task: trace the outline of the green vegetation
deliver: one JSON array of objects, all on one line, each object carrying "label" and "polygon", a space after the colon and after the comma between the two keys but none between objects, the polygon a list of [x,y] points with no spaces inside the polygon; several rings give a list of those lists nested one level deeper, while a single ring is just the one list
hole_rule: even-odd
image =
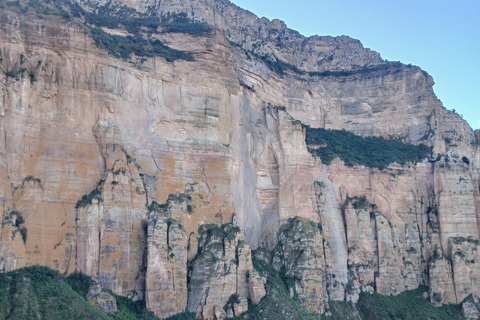
[{"label": "green vegetation", "polygon": [[470,164],[470,161],[468,157],[464,156],[462,157],[462,161],[468,165]]},{"label": "green vegetation", "polygon": [[[95,283],[90,277],[77,272],[65,277],[58,272],[47,267],[39,266],[33,266],[5,273],[0,273],[0,319],[19,320],[41,319],[50,320],[61,320],[65,319],[80,320],[88,319],[97,320],[160,320],[147,310],[144,301],[133,301],[125,297],[118,296],[106,290],[116,298],[118,311],[113,314],[107,314],[93,306],[86,298],[89,286]],[[193,319],[190,314],[185,313],[168,319],[184,320]]]},{"label": "green vegetation", "polygon": [[321,317],[321,319],[330,320],[346,320],[350,319],[355,320],[359,319],[358,315],[358,311],[355,305],[350,302],[344,301],[329,301],[328,306],[327,304],[326,310],[329,315],[325,315]]},{"label": "green vegetation", "polygon": [[472,243],[475,244],[479,244],[479,240],[471,236],[467,238],[463,237],[450,237],[450,241],[454,244],[458,245],[463,243],[464,242]]},{"label": "green vegetation", "polygon": [[92,204],[93,199],[95,199],[100,202],[101,201],[103,201],[102,194],[103,186],[105,182],[105,180],[100,180],[97,184],[96,188],[89,193],[91,194],[84,194],[80,200],[77,203],[75,207],[76,209],[85,207]]},{"label": "green vegetation", "polygon": [[191,200],[191,196],[189,194],[177,192],[178,193],[169,194],[166,203],[162,204],[157,203],[159,202],[153,201],[148,208],[150,212],[166,212],[172,204],[179,204],[186,203],[187,205],[186,209],[188,214],[192,214],[193,212],[193,208],[190,204]]},{"label": "green vegetation", "polygon": [[2,274],[0,274],[0,319],[20,320],[39,319],[103,319],[112,319],[89,303],[85,298],[78,295],[59,273],[46,267],[35,266],[21,269]]},{"label": "green vegetation", "polygon": [[388,140],[376,137],[362,137],[344,130],[329,130],[321,128],[312,128],[307,125],[303,125],[306,131],[306,142],[310,153],[320,157],[323,163],[330,164],[333,159],[339,158],[348,166],[363,165],[372,168],[376,168],[383,169],[390,164],[395,162],[401,164],[420,162],[431,155],[432,148],[421,144],[417,146],[415,145],[403,143],[398,140]]},{"label": "green vegetation", "polygon": [[358,196],[353,197],[349,197],[347,193],[346,201],[345,202],[345,206],[348,206],[351,202],[354,209],[358,210],[362,209],[376,211],[374,210],[378,210],[378,206],[369,202],[365,196],[358,197]]},{"label": "green vegetation", "polygon": [[126,297],[116,295],[109,291],[115,298],[117,302],[117,312],[111,315],[111,318],[117,320],[143,319],[144,320],[160,320],[151,312],[147,311],[145,301],[141,300],[134,301]]},{"label": "green vegetation", "polygon": [[162,19],[159,23],[163,33],[184,33],[189,34],[193,36],[205,36],[211,33],[212,29],[207,23],[201,22],[196,22],[188,18],[186,13],[182,13],[178,14],[169,14]]},{"label": "green vegetation", "polygon": [[[136,301],[116,295],[106,290],[116,298],[118,311],[112,314],[106,314],[89,303],[86,299],[89,286],[95,283],[90,277],[77,272],[65,277],[58,272],[47,267],[33,266],[5,273],[0,273],[0,319],[20,320],[41,319],[57,320],[64,319],[81,320],[85,319],[118,320],[160,320],[147,310],[144,301]],[[429,289],[423,286],[415,290],[408,291],[396,296],[385,296],[375,293],[361,293],[357,306],[347,302],[330,301],[326,307],[327,315],[321,317],[311,313],[289,296],[287,289],[279,273],[275,271],[268,261],[268,252],[264,249],[259,249],[252,252],[252,258],[255,269],[262,275],[267,277],[267,294],[258,305],[249,305],[249,311],[245,314],[234,319],[265,319],[266,315],[270,319],[301,319],[306,320],[329,319],[333,320],[354,319],[372,320],[381,319],[438,319],[463,319],[460,305],[449,305],[437,308],[422,296]],[[195,320],[195,314],[185,312],[168,318],[168,320]],[[239,296],[233,295],[227,305],[237,300]]]},{"label": "green vegetation", "polygon": [[306,75],[314,77],[343,77],[360,75],[361,76],[377,72],[387,71],[392,72],[398,72],[406,68],[412,68],[412,65],[405,65],[400,62],[392,62],[392,61],[376,65],[370,65],[354,67],[353,69],[345,70],[340,70],[312,71],[308,72],[298,69],[298,67],[294,65],[281,60],[274,56],[260,55],[250,50],[244,50],[242,45],[234,42],[230,42],[232,46],[235,46],[243,49],[248,58],[250,59],[255,58],[264,62],[270,70],[282,76],[288,71],[292,72],[299,75]]},{"label": "green vegetation", "polygon": [[286,72],[290,70],[297,74],[303,74],[304,72],[299,69],[294,65],[290,64],[278,59],[279,58],[275,57],[272,58],[264,55],[260,56],[251,52],[249,54],[254,55],[259,58],[266,64],[269,69],[275,72],[280,75],[285,75]]},{"label": "green vegetation", "polygon": [[191,197],[189,194],[177,192],[178,193],[170,194],[169,193],[168,200],[174,202],[178,204],[183,202],[187,202],[191,201]]},{"label": "green vegetation", "polygon": [[275,271],[269,262],[260,257],[266,250],[262,249],[259,249],[252,252],[252,259],[254,267],[261,275],[267,277],[267,281],[266,288],[267,294],[258,305],[253,305],[249,304],[249,310],[246,314],[234,319],[255,319],[262,320],[266,318],[280,320],[287,319],[318,320],[319,316],[310,312],[290,297],[287,289],[279,273]]},{"label": "green vegetation", "polygon": [[[58,15],[67,20],[73,19],[77,22],[83,23],[97,46],[106,50],[110,55],[130,61],[132,53],[140,57],[162,57],[171,62],[179,59],[189,61],[194,60],[191,53],[173,49],[160,42],[154,35],[161,33],[185,33],[196,37],[201,36],[207,36],[211,33],[212,29],[207,23],[194,21],[188,18],[186,13],[168,14],[160,19],[153,14],[141,13],[125,6],[115,6],[108,4],[99,8],[93,12],[88,12],[76,3],[67,0],[45,1],[31,0],[26,3],[18,1],[14,1],[0,4],[0,8],[6,8],[25,13],[33,11],[41,15]],[[102,27],[113,29],[122,29],[128,32],[129,36],[121,36],[109,34],[101,29]],[[15,78],[23,69],[17,72],[8,71],[6,76]],[[34,75],[30,74],[32,82],[35,81]]]},{"label": "green vegetation", "polygon": [[218,226],[214,224],[204,224],[200,226],[198,231],[200,236],[204,236],[208,240],[212,235],[221,239],[226,239],[230,241],[233,241],[238,233],[241,231],[239,227],[230,223],[229,223]]},{"label": "green vegetation", "polygon": [[159,204],[158,202],[154,201],[152,201],[152,202],[148,208],[149,211],[152,212],[164,212],[167,208],[168,210],[168,202],[164,204]]},{"label": "green vegetation", "polygon": [[384,296],[377,293],[370,294],[361,292],[357,307],[362,318],[371,320],[382,319],[402,320],[409,319],[434,319],[438,320],[445,319],[464,319],[462,315],[460,305],[448,305],[437,308],[433,306],[430,302],[423,297],[423,293],[429,289],[425,287],[421,287],[417,289],[404,292],[396,296]]},{"label": "green vegetation", "polygon": [[106,50],[110,54],[116,57],[128,60],[132,54],[143,57],[150,57],[159,56],[165,58],[167,61],[172,62],[178,59],[189,61],[193,60],[192,54],[187,52],[172,49],[162,44],[158,39],[152,40],[130,36],[124,37],[122,36],[112,35],[101,30],[102,29],[91,28],[91,34],[97,46]]},{"label": "green vegetation", "polygon": [[[106,319],[125,320],[133,320],[137,319],[150,320],[159,320],[151,312],[146,311],[145,301],[140,300],[134,301],[122,296],[118,296],[109,290],[105,290],[116,298],[117,306],[117,312],[113,314],[109,314]],[[76,272],[65,278],[65,282],[81,297],[85,299],[88,292],[88,287],[96,283],[91,278],[79,272]]]},{"label": "green vegetation", "polygon": [[[340,77],[360,75],[365,75],[370,73],[389,70],[389,71],[396,72],[401,71],[404,66],[401,62],[388,62],[382,64],[370,66],[365,66],[348,70],[325,71],[319,72],[308,72],[309,76],[328,77]],[[404,67],[412,67],[410,64]]]},{"label": "green vegetation", "polygon": [[33,181],[35,183],[39,183],[37,184],[41,185],[41,179],[33,177],[34,176],[28,176],[23,180],[28,182]]},{"label": "green vegetation", "polygon": [[170,317],[164,320],[195,320],[197,319],[195,313],[186,312],[182,312],[184,313],[177,314]]},{"label": "green vegetation", "polygon": [[26,244],[27,236],[27,229],[24,224],[25,224],[25,220],[21,212],[20,212],[16,210],[12,210],[5,216],[5,220],[4,223],[7,223],[13,226],[16,229],[13,229],[13,235],[14,237],[17,232],[22,236],[23,243]]}]

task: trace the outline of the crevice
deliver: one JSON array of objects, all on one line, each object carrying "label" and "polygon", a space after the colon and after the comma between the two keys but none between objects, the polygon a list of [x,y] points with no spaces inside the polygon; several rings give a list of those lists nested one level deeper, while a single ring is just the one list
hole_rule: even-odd
[{"label": "crevice", "polygon": [[203,179],[208,190],[209,196],[212,196],[213,194],[209,185],[207,177],[205,173],[204,163],[202,161],[200,164],[201,172],[202,170]]},{"label": "crevice", "polygon": [[[377,292],[377,281],[380,276],[380,253],[379,242],[378,237],[379,239],[378,231],[378,227],[376,214],[375,213],[374,226],[376,234],[375,241],[376,239],[376,250],[377,266],[377,270],[378,271],[374,272],[374,291]],[[376,272],[376,276],[375,274]]]},{"label": "crevice", "polygon": [[100,275],[101,257],[101,230],[99,227],[98,234],[98,251],[97,268],[97,273],[96,277],[97,281],[100,280]]}]

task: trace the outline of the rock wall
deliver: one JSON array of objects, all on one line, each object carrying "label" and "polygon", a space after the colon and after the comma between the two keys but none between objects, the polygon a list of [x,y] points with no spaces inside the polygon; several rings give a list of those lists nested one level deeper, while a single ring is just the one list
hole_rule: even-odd
[{"label": "rock wall", "polygon": [[168,317],[181,312],[185,311],[187,304],[187,238],[182,226],[164,214],[152,213],[148,221],[148,255],[146,261],[146,295],[147,309],[163,317]]},{"label": "rock wall", "polygon": [[[434,304],[459,303],[470,294],[480,295],[477,249],[480,223],[479,137],[460,116],[445,109],[434,95],[432,78],[418,67],[386,62],[376,53],[362,47],[358,41],[345,37],[304,37],[275,20],[261,19],[225,1],[196,0],[188,1],[143,1],[79,2],[83,7],[104,6],[115,13],[122,4],[154,16],[186,12],[187,17],[210,23],[213,31],[203,35],[159,32],[154,36],[172,48],[192,53],[194,59],[169,61],[157,56],[118,58],[96,45],[83,18],[0,7],[0,269],[6,271],[38,263],[68,273],[79,270],[95,278],[104,287],[136,299],[146,299],[147,307],[163,318],[188,309],[204,319],[220,314],[233,293],[241,296],[236,308],[242,313],[247,297],[258,302],[264,293],[253,269],[249,248],[263,247],[274,252],[273,266],[286,277],[291,296],[312,311],[322,313],[328,300],[357,300],[361,290],[393,295],[422,284],[430,286],[430,299]],[[343,129],[357,134],[432,146],[433,154],[419,163],[393,164],[381,169],[362,166],[347,167],[339,158],[327,165],[308,151],[304,124],[314,128]],[[120,24],[110,32],[125,33]]]},{"label": "rock wall", "polygon": [[[220,227],[213,225],[203,225],[200,233],[199,246],[200,250],[196,257],[192,262],[192,269],[188,289],[188,301],[187,310],[196,313],[197,317],[203,319],[214,318],[217,305],[221,308],[226,305],[229,299],[233,295],[237,295],[243,297],[243,299],[249,299],[249,294],[247,276],[249,270],[253,269],[250,249],[244,240],[244,236],[238,227],[230,224]],[[236,316],[240,315],[235,312]]]}]

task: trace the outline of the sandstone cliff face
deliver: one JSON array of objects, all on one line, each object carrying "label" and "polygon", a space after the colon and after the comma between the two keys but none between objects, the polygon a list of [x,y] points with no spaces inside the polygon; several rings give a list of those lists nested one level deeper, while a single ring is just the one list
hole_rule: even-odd
[{"label": "sandstone cliff face", "polygon": [[[248,271],[253,268],[250,250],[249,246],[245,243],[243,235],[238,227],[229,224],[219,227],[212,225],[203,225],[199,242],[200,251],[192,262],[192,269],[188,289],[188,311],[196,313],[197,317],[204,319],[214,318],[215,314],[215,310],[216,306],[224,307],[232,295],[238,295],[245,299],[249,298],[249,294],[247,278]],[[235,310],[235,315],[239,315],[243,312]]]},{"label": "sandstone cliff face", "polygon": [[187,238],[181,225],[162,214],[155,213],[150,215],[148,223],[148,254],[146,264],[146,296],[147,308],[157,314],[166,317],[182,312],[186,309],[187,303]]},{"label": "sandstone cliff face", "polygon": [[325,304],[329,300],[326,292],[333,288],[332,298],[337,295],[335,285],[331,285],[328,289],[326,283],[333,284],[333,278],[327,283],[325,271],[328,267],[328,263],[325,256],[325,251],[324,247],[329,245],[323,241],[321,229],[313,222],[296,218],[288,224],[283,226],[279,231],[279,241],[273,259],[273,267],[283,275],[286,281],[290,296],[297,297],[298,301],[312,312],[323,313]]},{"label": "sandstone cliff face", "polygon": [[[286,277],[291,296],[315,312],[322,312],[327,300],[357,300],[360,290],[394,294],[428,284],[432,303],[459,303],[471,293],[480,295],[477,251],[480,221],[480,182],[478,137],[458,115],[444,109],[432,91],[433,79],[417,67],[384,62],[377,53],[364,49],[358,41],[345,37],[303,37],[280,22],[261,19],[225,1],[145,1],[79,2],[83,7],[103,6],[115,12],[121,4],[153,16],[185,12],[189,18],[209,23],[214,29],[201,36],[168,32],[157,32],[154,36],[173,49],[193,53],[193,60],[168,61],[159,56],[118,58],[96,45],[83,18],[0,9],[0,202],[2,206],[0,237],[0,267],[3,271],[41,263],[67,273],[77,269],[96,278],[103,287],[137,299],[146,299],[147,307],[163,318],[187,309],[204,318],[212,318],[234,293],[249,298],[250,248],[264,247],[274,251],[273,266]],[[405,142],[433,146],[433,156],[418,163],[391,164],[382,170],[363,166],[348,167],[339,158],[327,165],[308,151],[303,124],[314,128],[343,129],[359,135],[401,139]],[[118,25],[111,32],[124,35],[126,26]],[[208,232],[234,221],[219,234]],[[251,287],[263,294],[259,281]]]}]

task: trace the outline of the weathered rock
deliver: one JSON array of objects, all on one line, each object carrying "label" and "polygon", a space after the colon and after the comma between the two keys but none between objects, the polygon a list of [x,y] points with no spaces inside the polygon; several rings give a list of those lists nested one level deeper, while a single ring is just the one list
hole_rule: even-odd
[{"label": "weathered rock", "polygon": [[214,307],[215,317],[218,320],[223,320],[227,318],[227,314],[221,305],[217,305]]},{"label": "weathered rock", "polygon": [[232,295],[242,295],[246,288],[246,296],[248,299],[247,272],[253,268],[250,250],[244,239],[243,235],[239,228],[230,224],[220,227],[213,225],[205,225],[200,228],[199,252],[192,263],[192,267],[188,289],[188,301],[187,310],[190,312],[195,312],[198,318],[205,319],[213,318],[215,314],[215,305],[224,306]]},{"label": "weathered rock", "polygon": [[457,299],[456,299],[452,267],[451,261],[446,256],[442,255],[440,250],[437,249],[434,254],[429,263],[429,274],[430,300],[434,305],[439,306],[446,303],[456,303]]},{"label": "weathered rock", "polygon": [[278,236],[278,244],[275,250],[273,261],[273,267],[285,277],[287,286],[291,297],[296,297],[298,302],[306,307],[312,312],[323,313],[325,305],[328,301],[326,281],[326,270],[323,240],[321,230],[317,224],[297,217],[292,219],[287,223],[281,227]]},{"label": "weathered rock", "polygon": [[470,295],[463,301],[462,306],[462,313],[466,320],[472,320],[479,319],[480,315],[478,308],[480,305],[478,296],[474,295]]},{"label": "weathered rock", "polygon": [[451,246],[451,257],[453,273],[453,276],[455,280],[455,294],[458,302],[463,301],[469,294],[480,295],[480,288],[475,284],[480,283],[480,260],[479,253],[477,249],[478,243],[479,243],[478,238],[470,237],[466,238],[462,237],[452,237],[449,238]]},{"label": "weathered rock", "polygon": [[[129,7],[144,12],[155,6],[153,14],[180,13],[215,27],[203,36],[155,31],[153,36],[174,49],[195,53],[191,61],[179,59],[172,62],[160,57],[138,57],[133,53],[125,60],[98,46],[81,19],[36,13],[33,7],[28,10],[0,9],[0,233],[0,269],[8,271],[28,265],[46,265],[68,274],[77,268],[116,293],[147,300],[148,307],[163,316],[184,310],[187,299],[189,309],[206,318],[214,316],[214,305],[223,305],[232,294],[251,295],[246,275],[252,268],[248,248],[266,247],[275,251],[277,270],[285,269],[291,293],[312,311],[320,312],[328,299],[356,301],[359,292],[375,290],[392,295],[427,283],[433,304],[457,303],[480,287],[476,238],[480,224],[479,157],[478,136],[459,115],[444,109],[432,91],[433,79],[418,67],[383,61],[379,54],[364,48],[359,41],[344,37],[303,37],[277,20],[260,19],[226,1],[202,0],[189,1],[115,0],[79,2],[83,6],[125,5],[126,19]],[[391,164],[382,169],[359,166],[349,167],[337,158],[327,165],[311,154],[305,142],[305,124],[314,128],[343,129],[361,136],[373,136],[432,146],[433,156],[417,163]],[[276,233],[294,215],[322,226],[321,232],[311,230],[292,240]],[[199,225],[231,223],[235,211],[236,224],[244,230],[244,237],[198,236]],[[153,202],[168,204],[167,224],[144,229],[152,215],[148,208]],[[193,260],[190,287],[186,298],[186,259]],[[357,208],[346,200],[366,197],[368,208]],[[276,59],[293,66],[275,73]],[[109,31],[120,36],[127,34],[120,26]],[[299,243],[304,253],[297,252],[293,243]],[[161,306],[159,298],[174,302]],[[168,227],[168,217],[177,221]],[[175,258],[170,260],[169,247]]]},{"label": "weathered rock", "polygon": [[345,223],[347,232],[348,254],[349,282],[347,283],[346,296],[347,301],[357,302],[360,291],[368,292],[373,291],[375,284],[375,273],[378,273],[378,251],[376,219],[376,214],[374,210],[364,198],[347,198],[345,205]]},{"label": "weathered rock", "polygon": [[246,298],[240,295],[238,299],[238,302],[233,303],[233,307],[235,316],[237,316],[237,317],[248,311],[248,302]]},{"label": "weathered rock", "polygon": [[158,212],[152,211],[148,223],[147,248],[148,252],[147,257],[146,288],[146,303],[147,309],[153,311],[158,317],[165,318],[181,312],[185,311],[187,304],[187,239],[184,231],[177,221],[173,220],[167,216],[165,212]]},{"label": "weathered rock", "polygon": [[347,270],[348,255],[346,237],[346,233],[343,216],[341,209],[341,205],[335,194],[336,192],[333,185],[328,179],[324,181],[316,181],[312,183],[314,188],[314,196],[316,200],[315,210],[320,218],[321,228],[321,239],[322,243],[317,242],[317,246],[323,246],[323,250],[325,258],[325,280],[324,280],[329,299],[340,301],[344,300],[345,296],[345,290],[348,280],[348,268]]},{"label": "weathered rock", "polygon": [[265,285],[266,281],[265,277],[260,276],[258,272],[254,269],[250,269],[248,272],[248,288],[249,296],[253,305],[259,304],[261,300],[266,294]]},{"label": "weathered rock", "polygon": [[106,292],[102,289],[101,285],[96,284],[89,287],[87,295],[87,299],[95,306],[101,310],[108,313],[115,312],[117,311],[117,306],[116,299],[110,294]]}]

